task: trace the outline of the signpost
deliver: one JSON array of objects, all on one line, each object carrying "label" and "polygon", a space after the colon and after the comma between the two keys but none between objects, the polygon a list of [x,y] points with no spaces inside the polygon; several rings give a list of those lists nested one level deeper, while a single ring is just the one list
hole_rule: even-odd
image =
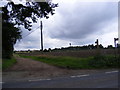
[{"label": "signpost", "polygon": [[119,40],[118,38],[114,38],[114,42],[115,48],[115,56],[116,58],[118,53],[117,50],[118,44],[115,42]]},{"label": "signpost", "polygon": [[96,43],[97,47],[97,49],[99,49],[99,45],[98,38],[95,43]]},{"label": "signpost", "polygon": [[98,38],[95,43],[96,43],[97,47],[97,53],[95,54],[100,55],[99,44]]},{"label": "signpost", "polygon": [[115,48],[117,48],[117,44],[116,41],[118,41],[118,38],[114,38],[114,42]]}]

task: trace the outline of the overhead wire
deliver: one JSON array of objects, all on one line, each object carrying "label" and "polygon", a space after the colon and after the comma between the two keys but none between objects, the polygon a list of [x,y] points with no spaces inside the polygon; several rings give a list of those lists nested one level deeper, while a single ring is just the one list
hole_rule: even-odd
[{"label": "overhead wire", "polygon": [[33,31],[32,31],[28,34],[22,37],[23,40],[25,38],[37,30],[40,26],[39,26]]}]

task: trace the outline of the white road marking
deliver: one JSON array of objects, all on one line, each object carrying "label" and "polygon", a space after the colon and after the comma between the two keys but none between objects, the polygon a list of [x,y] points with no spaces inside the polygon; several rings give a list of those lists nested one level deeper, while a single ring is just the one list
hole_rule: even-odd
[{"label": "white road marking", "polygon": [[109,72],[105,72],[106,74],[109,73],[115,73],[120,71],[111,71]]},{"label": "white road marking", "polygon": [[38,79],[34,80],[27,80],[30,82],[35,81],[39,81],[48,80],[52,80],[50,79]]},{"label": "white road marking", "polygon": [[87,75],[82,75],[72,76],[69,77],[73,78],[78,77],[82,77],[89,76],[89,74],[85,74]]}]

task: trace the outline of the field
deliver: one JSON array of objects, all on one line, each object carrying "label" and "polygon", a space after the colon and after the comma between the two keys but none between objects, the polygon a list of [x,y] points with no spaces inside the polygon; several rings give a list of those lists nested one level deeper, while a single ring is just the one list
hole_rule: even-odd
[{"label": "field", "polygon": [[32,58],[34,60],[41,61],[58,67],[72,69],[88,69],[105,68],[118,68],[118,65],[120,62],[119,60],[120,58],[117,53],[117,55],[115,55],[115,50],[113,49],[103,49],[99,51],[99,54],[97,50],[89,50],[73,51],[61,51],[57,52],[59,51],[49,52],[39,52],[23,53],[19,53],[20,56],[26,58]]},{"label": "field", "polygon": [[[72,57],[70,56],[75,57],[79,57],[77,58],[81,57],[79,58],[84,57],[82,58],[86,57],[84,58],[92,56],[96,56],[97,52],[97,50],[95,49],[91,49],[93,50],[82,50],[76,51],[70,50],[62,51],[58,51],[44,52],[33,52],[35,51],[28,53],[23,53],[19,52],[18,54],[24,55],[35,56],[69,56]],[[100,49],[99,52],[101,55],[115,55],[116,52],[115,49]]]}]

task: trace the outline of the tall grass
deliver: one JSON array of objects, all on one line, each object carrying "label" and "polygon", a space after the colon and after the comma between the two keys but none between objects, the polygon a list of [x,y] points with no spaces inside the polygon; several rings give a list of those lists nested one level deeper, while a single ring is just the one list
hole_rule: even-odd
[{"label": "tall grass", "polygon": [[17,63],[16,59],[13,57],[10,59],[2,59],[2,70],[6,70],[6,69],[11,67],[12,66],[16,63]]},{"label": "tall grass", "polygon": [[97,55],[96,57],[95,55],[93,59],[89,61],[89,65],[90,65],[96,68],[120,68],[120,56],[109,55],[105,56],[101,55]]},{"label": "tall grass", "polygon": [[76,69],[89,68],[88,64],[88,60],[94,58],[92,57],[86,58],[82,58],[68,57],[52,57],[38,56],[27,56],[19,55],[25,58],[29,58],[39,61],[49,64],[59,67],[64,68],[72,69]]},{"label": "tall grass", "polygon": [[115,58],[115,57],[111,55],[112,56],[98,56],[83,58],[67,57],[63,57],[57,56],[59,57],[54,57],[38,56],[29,56],[19,55],[25,58],[31,58],[31,59],[47,63],[48,64],[63,68],[74,69],[90,69],[105,68],[118,68],[118,61],[119,63],[118,58],[119,57]]}]

